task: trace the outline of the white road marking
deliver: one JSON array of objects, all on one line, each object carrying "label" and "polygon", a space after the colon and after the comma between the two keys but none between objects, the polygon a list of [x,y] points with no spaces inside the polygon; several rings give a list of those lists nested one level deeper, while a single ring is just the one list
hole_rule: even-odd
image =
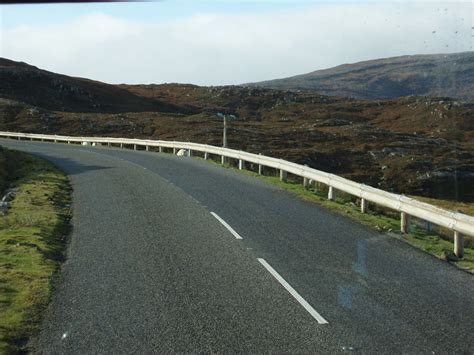
[{"label": "white road marking", "polygon": [[258,258],[258,260],[283,286],[302,306],[310,313],[312,317],[316,319],[319,324],[328,324],[328,322],[304,299],[300,296],[296,290],[290,285],[262,258]]},{"label": "white road marking", "polygon": [[220,217],[215,213],[214,212],[210,212],[223,226],[227,228],[236,239],[244,239],[229,225]]}]

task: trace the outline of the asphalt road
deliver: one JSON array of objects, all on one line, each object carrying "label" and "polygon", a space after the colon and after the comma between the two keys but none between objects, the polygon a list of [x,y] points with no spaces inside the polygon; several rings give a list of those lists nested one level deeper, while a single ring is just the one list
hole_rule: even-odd
[{"label": "asphalt road", "polygon": [[253,352],[360,353],[474,353],[474,277],[409,246],[403,242],[360,225],[346,218],[299,199],[281,189],[258,180],[200,160],[163,154],[59,144],[6,140],[0,140],[1,145],[35,153],[52,161],[70,175],[73,188],[74,227],[66,260],[36,346],[39,353]]}]

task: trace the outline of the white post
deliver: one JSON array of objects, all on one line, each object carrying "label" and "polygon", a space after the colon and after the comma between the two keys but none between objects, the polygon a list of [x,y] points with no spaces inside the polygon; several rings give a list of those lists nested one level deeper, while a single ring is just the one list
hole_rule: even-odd
[{"label": "white post", "polygon": [[162,153],[163,151],[163,147],[161,146],[157,149],[159,149],[159,153]]},{"label": "white post", "polygon": [[[263,174],[263,167],[260,163],[258,166],[258,174],[261,175]],[[260,152],[259,155],[262,155]]]},{"label": "white post", "polygon": [[[304,189],[308,189],[309,187],[309,179],[305,177],[303,179],[303,185]],[[306,164],[303,166],[307,167],[308,165]]]},{"label": "white post", "polygon": [[223,154],[221,157],[221,164],[224,165],[225,163],[225,157]]},{"label": "white post", "polygon": [[137,148],[137,145],[135,143],[134,145],[134,150],[138,149]]},{"label": "white post", "polygon": [[366,199],[362,198],[361,201],[361,206],[360,204],[361,209],[361,213],[366,213],[368,209],[368,201]]},{"label": "white post", "polygon": [[188,156],[191,157],[192,157],[192,150],[188,150]]},{"label": "white post", "polygon": [[410,217],[407,213],[403,212],[401,212],[401,228],[400,228],[402,233],[409,233],[410,225]]},{"label": "white post", "polygon": [[173,148],[173,154],[176,154],[177,149],[175,148]]},{"label": "white post", "polygon": [[146,151],[149,151],[149,146],[147,144],[146,149]]},{"label": "white post", "polygon": [[280,170],[280,181],[286,182],[287,178],[287,172],[281,169]]},{"label": "white post", "polygon": [[456,231],[454,233],[454,254],[459,258],[463,258],[464,254],[464,236],[460,233]]},{"label": "white post", "polygon": [[204,159],[207,160],[209,159],[209,154],[210,153],[206,152],[204,154]]},{"label": "white post", "polygon": [[239,170],[242,170],[244,167],[244,161],[241,159],[239,159]]},{"label": "white post", "polygon": [[120,148],[123,148],[123,143],[120,143]]},{"label": "white post", "polygon": [[332,201],[336,200],[335,199],[335,194],[336,196],[335,189],[331,186],[329,186],[328,195],[328,199]]}]

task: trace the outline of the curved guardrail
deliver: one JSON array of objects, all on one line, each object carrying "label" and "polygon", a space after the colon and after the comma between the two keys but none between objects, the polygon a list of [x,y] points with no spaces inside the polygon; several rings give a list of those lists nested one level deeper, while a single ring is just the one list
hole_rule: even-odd
[{"label": "curved guardrail", "polygon": [[149,147],[158,147],[160,152],[164,148],[172,148],[174,153],[179,149],[185,149],[191,152],[202,152],[207,160],[209,154],[221,156],[223,163],[226,158],[238,159],[241,170],[245,162],[258,164],[260,173],[262,167],[269,167],[280,170],[280,179],[285,180],[287,172],[304,178],[305,184],[310,180],[325,184],[329,187],[328,198],[334,199],[336,189],[361,198],[361,211],[365,213],[369,202],[395,210],[401,213],[401,232],[407,232],[409,223],[409,216],[413,216],[452,230],[454,234],[454,253],[458,256],[463,257],[463,235],[474,236],[474,217],[469,216],[461,213],[449,211],[405,196],[387,192],[379,189],[349,180],[336,175],[287,161],[257,154],[209,145],[185,142],[102,137],[78,137],[8,132],[0,132],[0,137],[72,143],[97,143],[110,145],[117,144],[121,146],[125,145],[143,146],[148,150]]}]

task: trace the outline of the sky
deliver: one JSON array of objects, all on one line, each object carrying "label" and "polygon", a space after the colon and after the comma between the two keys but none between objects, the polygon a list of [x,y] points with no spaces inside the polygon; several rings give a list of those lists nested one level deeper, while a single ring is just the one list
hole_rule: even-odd
[{"label": "sky", "polygon": [[45,70],[112,83],[191,83],[201,85],[221,85],[246,83],[292,76],[348,63],[392,56],[472,51],[474,42],[474,1],[447,1],[437,2],[417,0],[408,1],[308,0],[236,0],[164,0],[152,2],[13,5],[0,5],[0,56],[34,65]]}]

